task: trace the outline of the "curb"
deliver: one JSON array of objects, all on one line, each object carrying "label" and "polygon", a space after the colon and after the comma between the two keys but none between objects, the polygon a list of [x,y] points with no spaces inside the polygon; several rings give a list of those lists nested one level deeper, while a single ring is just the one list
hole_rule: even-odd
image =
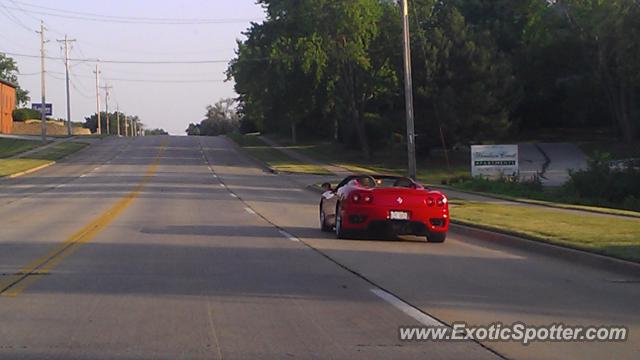
[{"label": "curb", "polygon": [[545,255],[570,262],[628,275],[636,276],[640,276],[640,263],[624,260],[579,249],[544,242],[538,239],[524,237],[520,235],[506,233],[493,230],[484,229],[475,225],[463,224],[459,222],[452,221],[450,230],[459,235],[470,236],[481,241],[502,245],[534,253]]},{"label": "curb", "polygon": [[10,179],[19,177],[33,173],[51,166],[57,163],[53,161],[48,163],[47,163],[31,169],[20,172],[5,176],[4,178],[8,178]]}]

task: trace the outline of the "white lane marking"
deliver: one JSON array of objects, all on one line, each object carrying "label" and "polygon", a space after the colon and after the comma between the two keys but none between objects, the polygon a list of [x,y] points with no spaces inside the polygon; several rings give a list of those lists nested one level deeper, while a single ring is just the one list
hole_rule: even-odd
[{"label": "white lane marking", "polygon": [[83,174],[79,177],[82,178],[84,178],[88,176],[90,174]]},{"label": "white lane marking", "polygon": [[279,230],[280,234],[281,234],[289,240],[295,242],[300,242],[300,240],[294,236],[285,231],[281,230]]},{"label": "white lane marking", "polygon": [[230,196],[236,198],[238,197],[236,194],[230,193]]},{"label": "white lane marking", "polygon": [[254,212],[251,208],[245,207],[245,211],[249,213],[249,214],[256,215],[255,210]]},{"label": "white lane marking", "polygon": [[220,187],[225,188],[226,188],[226,185],[221,183],[220,185],[219,183]]},{"label": "white lane marking", "polygon": [[377,288],[370,289],[370,291],[383,300],[387,302],[401,311],[407,315],[413,318],[422,324],[426,326],[447,326],[434,318],[423,313],[414,307],[410,305],[393,295],[381,289]]}]

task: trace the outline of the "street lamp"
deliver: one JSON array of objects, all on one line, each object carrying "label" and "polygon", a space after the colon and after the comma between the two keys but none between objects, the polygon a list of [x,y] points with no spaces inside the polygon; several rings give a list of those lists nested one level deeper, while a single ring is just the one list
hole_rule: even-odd
[{"label": "street lamp", "polygon": [[411,62],[410,36],[409,21],[409,9],[408,0],[400,0],[401,9],[403,20],[403,46],[404,68],[405,103],[406,111],[407,142],[408,164],[408,176],[415,180],[417,175],[416,163],[415,140],[414,117],[412,85]]}]

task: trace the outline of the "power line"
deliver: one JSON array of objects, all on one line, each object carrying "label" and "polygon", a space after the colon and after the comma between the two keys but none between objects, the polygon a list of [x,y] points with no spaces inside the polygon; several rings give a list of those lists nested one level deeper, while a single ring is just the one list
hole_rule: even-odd
[{"label": "power line", "polygon": [[[165,61],[155,61],[133,60],[112,60],[92,59],[88,59],[70,58],[69,61],[76,62],[98,62],[102,63],[123,64],[138,64],[153,65],[176,64],[204,64],[223,63],[227,63],[231,60],[207,60],[175,61],[171,60]],[[4,53],[8,55],[17,57],[34,58],[39,58],[39,55],[15,53],[3,51],[0,50],[0,52]],[[59,57],[45,57],[48,59],[52,59],[59,60]]]},{"label": "power line", "polygon": [[[228,18],[217,19],[203,18],[162,18],[136,17],[116,16],[93,13],[81,12],[69,10],[52,8],[48,7],[20,2],[12,1],[14,6],[1,5],[8,9],[18,10],[34,14],[51,16],[69,19],[88,21],[93,21],[110,23],[131,24],[166,25],[195,25],[218,24],[245,23],[248,21],[256,21],[261,20],[256,18],[250,19]],[[34,10],[27,10],[17,6],[17,2],[25,6],[48,10],[50,11]]]},{"label": "power line", "polygon": [[203,83],[222,82],[227,81],[223,79],[210,79],[188,80],[165,80],[143,79],[135,79],[113,78],[106,78],[107,80],[112,81],[132,82],[149,83]]},{"label": "power line", "polygon": [[26,30],[30,32],[34,32],[37,31],[27,26],[18,18],[14,15],[13,15],[9,9],[10,8],[6,6],[2,3],[0,3],[0,12],[1,12],[11,21]]},{"label": "power line", "polygon": [[[39,22],[41,19],[33,15],[24,9],[19,6],[16,1],[12,0],[9,1],[16,7],[11,9],[17,9],[18,10],[33,19]],[[48,27],[50,33],[51,32],[56,33],[60,35],[64,35],[64,34],[50,27]]]},{"label": "power line", "polygon": [[[104,79],[110,81],[131,82],[154,83],[204,83],[221,82],[225,82],[225,79],[151,79],[129,78],[115,78],[110,77]],[[79,75],[71,73],[71,76],[75,78],[79,77],[84,78],[94,78],[94,76],[87,76]],[[18,75],[25,76],[33,76],[41,74],[38,72],[36,73],[21,73]],[[64,72],[51,71],[47,71],[47,74],[65,75]],[[64,80],[64,78],[60,78],[53,76],[52,77],[56,79]]]}]

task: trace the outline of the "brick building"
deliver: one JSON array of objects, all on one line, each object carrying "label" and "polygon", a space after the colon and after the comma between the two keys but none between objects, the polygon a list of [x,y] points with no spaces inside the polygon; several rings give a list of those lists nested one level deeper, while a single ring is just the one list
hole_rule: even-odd
[{"label": "brick building", "polygon": [[9,82],[0,79],[0,133],[9,134],[12,132],[13,124],[13,119],[12,114],[15,109],[16,105],[16,86]]}]

